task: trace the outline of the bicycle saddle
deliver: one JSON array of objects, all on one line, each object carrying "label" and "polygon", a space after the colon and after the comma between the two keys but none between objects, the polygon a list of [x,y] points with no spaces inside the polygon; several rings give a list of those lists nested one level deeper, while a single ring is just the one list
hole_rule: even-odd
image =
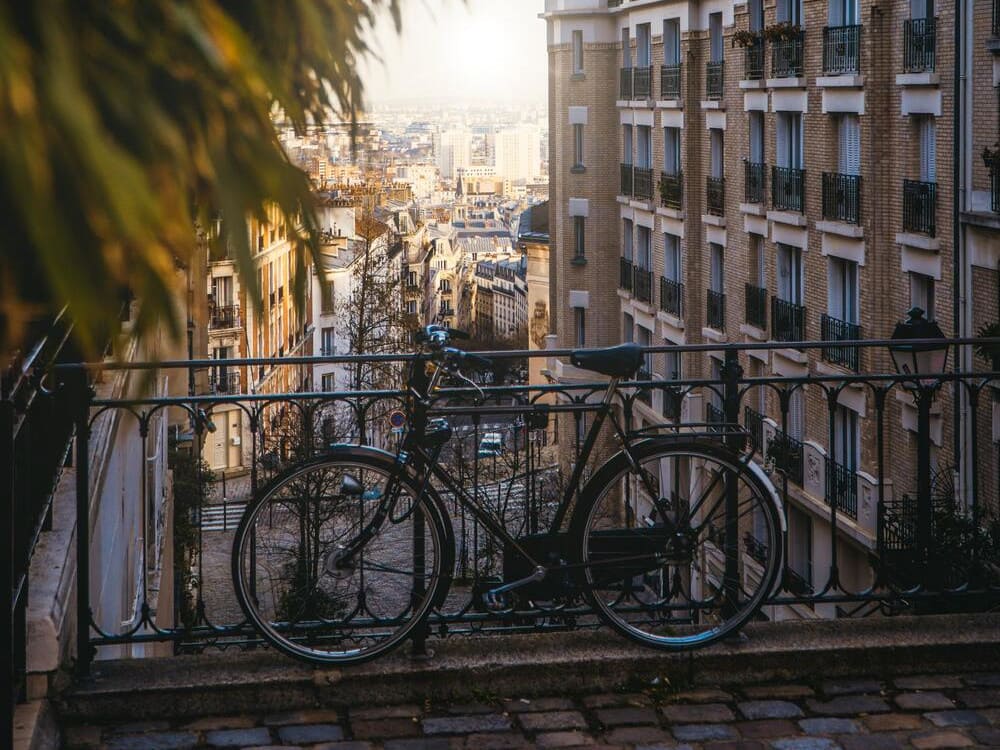
[{"label": "bicycle saddle", "polygon": [[634,374],[644,363],[642,348],[634,343],[626,343],[620,345],[598,349],[574,350],[571,355],[571,362],[574,366],[613,377],[628,377]]}]

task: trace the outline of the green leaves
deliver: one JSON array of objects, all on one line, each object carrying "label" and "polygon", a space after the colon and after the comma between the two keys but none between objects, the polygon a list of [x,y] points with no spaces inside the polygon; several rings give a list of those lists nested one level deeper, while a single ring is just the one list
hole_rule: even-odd
[{"label": "green leaves", "polygon": [[[271,117],[280,110],[296,127],[337,118],[355,122],[363,96],[354,61],[368,49],[364,39],[381,7],[388,8],[398,23],[398,0],[79,0],[72,3],[38,0],[32,3],[0,3],[0,196],[6,210],[0,239],[0,351],[17,345],[27,323],[68,305],[81,343],[91,355],[99,351],[115,328],[124,288],[130,289],[140,303],[135,332],[140,337],[163,323],[176,336],[183,330],[174,301],[181,269],[195,260],[200,232],[221,209],[226,217],[265,217],[266,206],[276,206],[302,252],[319,253],[309,181],[280,149]],[[253,302],[260,302],[245,222],[230,220],[224,223]],[[302,298],[305,276],[300,257],[296,289]]]}]

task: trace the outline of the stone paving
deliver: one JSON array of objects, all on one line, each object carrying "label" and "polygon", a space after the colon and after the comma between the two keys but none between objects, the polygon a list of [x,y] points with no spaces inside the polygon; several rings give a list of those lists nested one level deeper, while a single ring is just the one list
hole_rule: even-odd
[{"label": "stone paving", "polygon": [[1000,747],[1000,672],[899,677],[891,680],[861,679],[789,684],[758,684],[726,689],[704,688],[679,691],[655,684],[644,691],[530,698],[491,696],[485,683],[472,700],[438,704],[381,706],[345,706],[257,716],[213,717],[175,722],[153,721],[104,727],[75,727],[65,730],[66,750],[186,750],[192,748],[355,750],[402,750],[542,748],[642,748],[646,750],[764,750],[890,750],[896,748]]}]

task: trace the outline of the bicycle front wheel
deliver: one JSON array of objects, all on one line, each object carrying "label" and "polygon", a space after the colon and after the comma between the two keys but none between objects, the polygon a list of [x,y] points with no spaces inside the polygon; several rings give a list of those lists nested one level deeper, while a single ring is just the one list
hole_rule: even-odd
[{"label": "bicycle front wheel", "polygon": [[[443,508],[430,489],[420,498],[418,489],[389,456],[361,448],[352,448],[293,468],[267,486],[242,518],[234,543],[232,565],[237,596],[249,620],[270,643],[288,654],[313,663],[350,664],[369,660],[396,647],[422,623],[446,589],[452,572],[453,547]],[[365,529],[373,533],[351,558],[342,559],[343,551],[352,547]],[[380,522],[372,523],[382,511],[388,512]]]},{"label": "bicycle front wheel", "polygon": [[779,508],[762,476],[733,452],[708,442],[649,440],[631,447],[634,464],[623,451],[604,464],[583,491],[570,527],[579,549],[582,588],[601,617],[621,633],[648,646],[674,651],[705,646],[737,630],[751,618],[774,587],[780,571],[783,538]]}]

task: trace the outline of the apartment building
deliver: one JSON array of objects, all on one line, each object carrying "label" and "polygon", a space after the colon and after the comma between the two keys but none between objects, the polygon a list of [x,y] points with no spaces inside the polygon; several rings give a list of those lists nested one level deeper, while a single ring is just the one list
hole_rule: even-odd
[{"label": "apartment building", "polygon": [[[795,376],[892,371],[885,349],[799,350],[793,342],[887,338],[911,306],[919,306],[950,335],[997,319],[997,235],[996,173],[976,164],[965,170],[957,212],[953,142],[967,166],[997,137],[997,9],[989,0],[934,4],[929,0],[673,0],[547,0],[551,211],[551,318],[558,347],[598,346],[630,341],[646,344],[789,342],[789,347],[740,355],[747,376]],[[855,591],[871,583],[867,557],[876,541],[878,483],[873,396],[864,388],[844,387],[833,405],[816,385],[793,391],[785,401],[760,389],[744,396],[744,418],[763,442],[790,446],[789,566],[805,590],[822,583],[836,553],[841,586]],[[885,423],[895,463],[883,489],[890,500],[912,490],[916,411],[906,398],[890,399]],[[644,376],[659,380],[721,376],[720,353],[650,356]],[[953,419],[933,422],[932,462],[944,471],[955,464],[955,449],[967,436],[952,434]],[[963,138],[955,130],[955,17],[960,14],[968,78],[959,112]],[[686,421],[712,422],[722,418],[719,398],[690,395],[678,415]],[[645,424],[664,420],[670,406],[656,397],[636,403],[635,418]],[[557,362],[551,374],[562,381],[593,378]],[[830,505],[842,511],[835,532],[830,525]],[[942,393],[938,408],[962,408]]]}]

